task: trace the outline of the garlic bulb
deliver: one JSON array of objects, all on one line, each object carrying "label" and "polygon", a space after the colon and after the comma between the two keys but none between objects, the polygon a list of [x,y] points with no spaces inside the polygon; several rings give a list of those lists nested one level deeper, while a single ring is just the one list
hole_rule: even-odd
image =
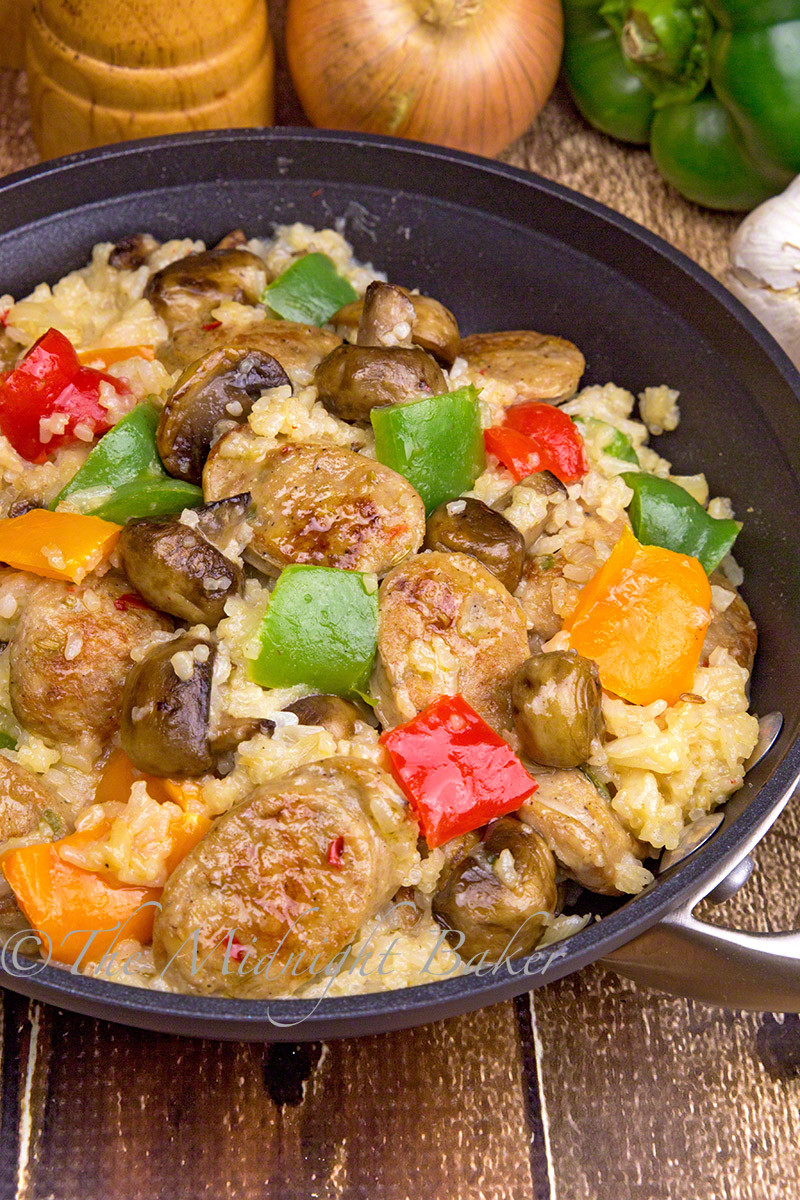
[{"label": "garlic bulb", "polygon": [[729,267],[724,280],[728,287],[770,331],[798,368],[800,368],[800,175],[782,194],[766,201],[745,218],[732,240],[729,250]]}]

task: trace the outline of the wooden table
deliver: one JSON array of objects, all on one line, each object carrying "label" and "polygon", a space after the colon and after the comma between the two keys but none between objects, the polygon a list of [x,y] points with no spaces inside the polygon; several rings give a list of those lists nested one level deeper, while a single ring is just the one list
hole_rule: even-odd
[{"label": "wooden table", "polygon": [[[220,1044],[146,1034],[68,1014],[6,994],[3,999],[0,1152],[0,1200],[193,1200],[202,1196],[240,1200],[609,1200],[794,1200],[800,1193],[800,1025],[797,1017],[728,1013],[642,991],[598,968],[591,968],[526,998],[411,1032],[325,1044],[268,1046]],[[618,147],[584,127],[563,95],[558,92],[531,133],[508,152],[507,158],[580,188],[648,225],[718,272],[735,219],[703,212],[680,200],[658,178],[646,153]],[[784,814],[757,853],[757,871],[719,917],[748,929],[782,929],[797,924],[800,827],[796,805]],[[23,81],[0,72],[0,171],[24,165],[37,158],[26,125]],[[281,65],[278,116],[284,124],[302,121]]]}]

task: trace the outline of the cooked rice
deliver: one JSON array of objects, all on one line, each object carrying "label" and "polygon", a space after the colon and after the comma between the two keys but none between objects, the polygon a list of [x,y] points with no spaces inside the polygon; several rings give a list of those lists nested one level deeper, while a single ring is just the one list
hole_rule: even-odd
[{"label": "cooked rice", "polygon": [[[590,764],[614,788],[612,807],[629,832],[654,848],[675,847],[685,824],[725,801],[742,783],[744,765],[757,739],[757,719],[748,712],[747,674],[724,649],[717,649],[697,672],[691,694],[670,707],[663,702],[640,707],[606,695],[602,701],[608,737]],[[534,561],[561,563],[550,584],[552,608],[561,621],[571,613],[582,587],[608,557],[628,521],[626,507],[633,494],[620,475],[638,468],[606,453],[610,427],[629,437],[643,470],[678,481],[714,516],[733,516],[728,499],[710,498],[705,475],[678,476],[649,443],[650,436],[675,429],[679,420],[678,392],[663,384],[647,387],[637,401],[630,391],[611,383],[583,388],[561,410],[581,419],[590,471],[566,493],[545,498],[520,486],[492,459],[469,493],[489,504],[512,491],[505,516],[523,533]],[[262,577],[247,580],[243,596],[229,599],[217,631],[211,730],[227,719],[275,719],[274,735],[257,734],[236,749],[229,775],[201,780],[204,809],[211,819],[227,811],[257,786],[299,766],[344,754],[387,765],[376,729],[363,722],[352,738],[337,742],[326,729],[302,725],[281,710],[311,689],[263,689],[248,679],[248,663],[259,653],[256,637],[274,583]],[[109,266],[110,242],[96,246],[88,265],[14,303],[8,297],[7,333],[23,349],[54,325],[80,350],[125,346],[157,347],[168,331],[143,293],[152,273],[204,245],[191,239],[176,239],[154,248],[143,265],[130,271]],[[113,871],[122,882],[157,887],[165,878],[166,825],[180,812],[174,804],[157,804],[139,782],[124,802],[85,809],[98,777],[70,749],[52,746],[20,728],[11,710],[7,651],[0,654],[0,722],[20,743],[7,755],[55,786],[87,827],[109,818],[110,830],[67,858],[80,867]],[[415,924],[411,928],[392,905],[364,925],[355,941],[334,960],[329,976],[318,978],[299,993],[306,996],[339,995],[401,987],[458,973],[464,968],[431,915],[430,901],[446,861],[443,851],[414,852],[404,857],[403,881],[414,900]],[[325,410],[310,379],[262,393],[245,424],[228,435],[220,452],[235,467],[258,463],[274,447],[295,441],[346,446],[374,456],[372,432],[340,420]],[[341,232],[297,224],[277,228],[272,239],[253,239],[246,244],[277,274],[310,250],[327,254],[360,295],[380,273],[357,261]],[[48,504],[86,459],[88,445],[60,450],[51,461],[36,466],[24,461],[0,436],[0,513],[21,496]],[[108,368],[128,384],[131,394],[123,399],[108,385],[102,397],[113,423],[146,395],[161,403],[175,378],[160,362],[136,354]],[[452,692],[457,669],[447,642],[434,634],[410,647],[416,671]],[[129,970],[86,967],[87,972],[166,990],[154,967],[151,949],[127,942],[116,950],[118,963],[130,956]],[[0,568],[0,638],[11,638],[25,590],[24,576]],[[484,427],[495,423],[510,401],[506,386],[489,383],[480,396]],[[228,301],[214,309],[214,318],[249,329],[264,312]],[[580,930],[589,918],[562,914],[550,920],[542,947]],[[618,884],[623,891],[637,892],[653,877],[633,855]],[[189,678],[200,655],[178,651],[171,660],[180,679]],[[159,632],[133,655],[136,660],[185,631]],[[718,613],[731,603],[732,592],[714,585],[711,602]],[[452,388],[465,378],[465,360],[457,358],[447,377]],[[741,583],[739,566],[730,555],[721,566],[731,583]],[[377,814],[391,842],[397,814]],[[494,870],[506,879],[515,865],[501,856]],[[567,635],[556,632],[545,648],[567,647]],[[198,518],[188,509],[180,519],[192,526]],[[82,648],[73,642],[64,656],[73,659]],[[226,548],[234,562],[244,547]],[[189,632],[208,637],[210,631],[200,625]],[[391,958],[391,970],[379,971],[380,961]],[[526,582],[516,592],[524,607]],[[530,545],[532,532],[546,526]]]}]

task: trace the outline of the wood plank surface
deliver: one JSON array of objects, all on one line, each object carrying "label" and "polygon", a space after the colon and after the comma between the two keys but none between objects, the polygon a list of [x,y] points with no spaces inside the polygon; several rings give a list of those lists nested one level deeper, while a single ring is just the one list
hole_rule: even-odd
[{"label": "wood plank surface", "polygon": [[[535,993],[532,999],[539,1042],[550,1148],[558,1200],[635,1200],[793,1200],[800,1195],[800,1023],[794,1015],[736,1014],[636,989],[634,984],[595,967]],[[758,849],[756,871],[742,890],[723,907],[703,906],[697,912],[704,920],[755,931],[781,930],[797,926],[800,897],[800,807],[796,798]]]},{"label": "wood plank surface", "polygon": [[[263,1047],[176,1039],[115,1027],[3,995],[0,1090],[0,1200],[192,1200],[196,1197],[369,1200],[793,1200],[800,1195],[800,1023],[796,1017],[727,1013],[642,991],[594,967],[526,998],[413,1032],[326,1044]],[[725,267],[725,244],[736,218],[701,211],[677,198],[659,179],[645,151],[620,147],[585,127],[558,91],[538,123],[505,157],[586,192],[650,226],[717,274]],[[757,851],[757,869],[743,891],[712,918],[749,929],[796,926],[800,899],[800,817],[795,803]],[[26,123],[22,78],[0,71],[0,173],[37,160]],[[278,121],[305,123],[288,83],[281,37],[283,0],[270,8],[278,47]]]},{"label": "wood plank surface", "polygon": [[31,1019],[10,999],[7,1019],[20,1023],[12,1063],[4,1067],[8,1088],[3,1115],[12,1128],[3,1132],[2,1194],[32,1200],[154,1200],[209,1195],[241,1200],[256,1196],[279,1200],[305,1200],[310,1196],[362,1200],[460,1196],[496,1200],[533,1196],[522,1058],[513,1003],[494,1007],[468,1017],[386,1037],[303,1045],[233,1045],[147,1034],[33,1005],[40,1053],[31,1053]]}]

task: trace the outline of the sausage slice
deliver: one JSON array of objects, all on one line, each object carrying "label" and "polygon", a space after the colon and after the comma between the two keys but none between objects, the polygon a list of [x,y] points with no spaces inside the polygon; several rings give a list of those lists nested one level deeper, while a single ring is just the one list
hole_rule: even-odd
[{"label": "sausage slice", "polygon": [[[157,964],[181,990],[258,999],[290,993],[321,971],[396,891],[415,853],[417,829],[400,790],[388,774],[365,760],[333,758],[299,768],[265,785],[224,816],[170,876],[162,896],[163,909],[156,919],[153,944]],[[225,946],[232,945],[226,962]],[[197,968],[193,969],[195,941]]]}]

